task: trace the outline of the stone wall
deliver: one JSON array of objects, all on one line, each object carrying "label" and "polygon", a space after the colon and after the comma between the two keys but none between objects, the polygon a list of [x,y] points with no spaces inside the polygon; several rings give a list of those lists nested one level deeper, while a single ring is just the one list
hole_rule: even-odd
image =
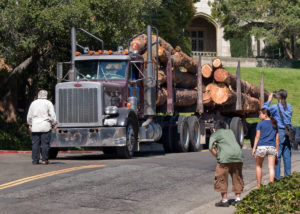
[{"label": "stone wall", "polygon": [[[241,58],[223,57],[217,57],[220,58],[224,66],[225,65],[227,67],[236,67],[238,63],[238,61],[240,61],[241,67],[282,67],[289,68],[293,67],[293,63],[296,61],[291,60],[287,60],[281,59],[283,60],[276,59],[256,58]],[[214,57],[201,57],[202,61],[202,65],[205,64],[212,64],[212,59],[213,61]],[[198,61],[198,57],[194,57],[194,59]]]}]

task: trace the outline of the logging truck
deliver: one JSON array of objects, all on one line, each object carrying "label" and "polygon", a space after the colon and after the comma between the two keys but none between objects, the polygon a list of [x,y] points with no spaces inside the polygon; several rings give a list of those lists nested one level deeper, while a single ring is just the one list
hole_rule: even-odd
[{"label": "logging truck", "polygon": [[[166,152],[196,152],[204,148],[216,120],[224,120],[233,131],[239,144],[243,145],[244,135],[251,132],[246,124],[246,117],[256,116],[260,101],[250,102],[250,107],[244,107],[249,101],[243,91],[245,87],[241,87],[244,83],[240,80],[239,65],[236,76],[230,76],[228,80],[234,81],[234,89],[230,89],[230,102],[225,105],[213,103],[212,97],[208,98],[207,92],[212,91],[216,84],[208,86],[207,79],[202,77],[202,69],[207,72],[207,68],[201,66],[201,58],[198,63],[182,52],[178,47],[174,49],[159,36],[156,28],[148,26],[143,32],[129,39],[128,48],[124,50],[120,49],[116,52],[104,50],[104,43],[101,39],[81,28],[71,28],[71,41],[72,53],[71,62],[57,63],[57,78],[58,82],[55,89],[55,104],[57,119],[57,129],[53,131],[50,146],[50,157],[55,158],[59,150],[75,147],[92,148],[99,148],[106,154],[116,153],[119,158],[131,158],[135,151],[139,151],[141,143],[162,143]],[[78,32],[83,33],[101,44],[101,49],[97,51],[88,48],[77,43],[76,36]],[[260,99],[264,101],[263,78],[260,90]],[[63,71],[64,64],[71,64],[66,76]],[[159,61],[165,63],[165,71],[160,71]],[[220,94],[220,84],[215,94]],[[78,47],[82,49],[82,53],[77,51]],[[185,67],[179,66],[185,63]]]}]

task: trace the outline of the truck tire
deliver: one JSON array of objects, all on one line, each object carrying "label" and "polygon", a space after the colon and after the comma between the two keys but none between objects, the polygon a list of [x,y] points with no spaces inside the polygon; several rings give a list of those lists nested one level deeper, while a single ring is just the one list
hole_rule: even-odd
[{"label": "truck tire", "polygon": [[161,143],[163,145],[165,153],[169,153],[174,152],[174,148],[172,147],[174,147],[172,143],[173,142],[172,137],[172,133],[175,133],[173,132],[172,131],[173,127],[171,125],[169,126],[165,126],[163,129],[163,131],[161,139],[160,138],[159,143]]},{"label": "truck tire", "polygon": [[49,154],[48,155],[49,159],[56,159],[58,154],[59,150],[58,148],[50,148],[49,150]]},{"label": "truck tire", "polygon": [[189,117],[188,118],[188,123],[190,140],[190,144],[189,151],[193,152],[197,152],[200,151],[205,143],[206,139],[206,132],[204,124],[201,124],[196,116],[191,116]]},{"label": "truck tire", "polygon": [[188,152],[189,146],[190,142],[189,144],[190,139],[189,130],[188,119],[184,116],[179,116],[178,121],[177,128],[179,136],[179,140],[176,141],[176,148],[177,152]]},{"label": "truck tire", "polygon": [[230,123],[230,128],[233,132],[235,136],[237,141],[241,148],[243,147],[244,141],[244,135],[243,124],[240,118],[238,117],[233,117]]},{"label": "truck tire", "polygon": [[126,131],[126,146],[121,147],[117,147],[117,155],[119,158],[128,159],[132,158],[137,147],[138,126],[137,121],[136,121],[132,118],[128,118],[127,122]]}]

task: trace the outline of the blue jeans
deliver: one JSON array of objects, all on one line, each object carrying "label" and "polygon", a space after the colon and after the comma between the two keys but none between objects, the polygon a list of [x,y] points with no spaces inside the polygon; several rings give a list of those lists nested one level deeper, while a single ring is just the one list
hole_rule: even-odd
[{"label": "blue jeans", "polygon": [[284,169],[284,176],[287,176],[291,174],[291,145],[289,139],[285,137],[284,130],[285,129],[280,129],[278,130],[279,136],[279,146],[278,161],[278,165],[275,166],[275,178],[278,179],[280,178],[280,172],[281,160],[281,156],[283,157]]}]

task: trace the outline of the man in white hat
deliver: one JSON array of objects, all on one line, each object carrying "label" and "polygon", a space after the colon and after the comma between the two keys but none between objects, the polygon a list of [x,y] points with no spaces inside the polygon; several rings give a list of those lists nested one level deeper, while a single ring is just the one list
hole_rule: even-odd
[{"label": "man in white hat", "polygon": [[29,129],[32,133],[32,164],[39,164],[40,156],[40,148],[42,148],[42,164],[49,164],[48,157],[49,149],[49,145],[51,137],[51,132],[52,128],[56,129],[56,116],[54,111],[54,107],[51,101],[47,100],[47,94],[48,94],[46,90],[40,90],[38,93],[38,99],[32,102],[29,108],[27,118],[27,122],[29,125]]}]

